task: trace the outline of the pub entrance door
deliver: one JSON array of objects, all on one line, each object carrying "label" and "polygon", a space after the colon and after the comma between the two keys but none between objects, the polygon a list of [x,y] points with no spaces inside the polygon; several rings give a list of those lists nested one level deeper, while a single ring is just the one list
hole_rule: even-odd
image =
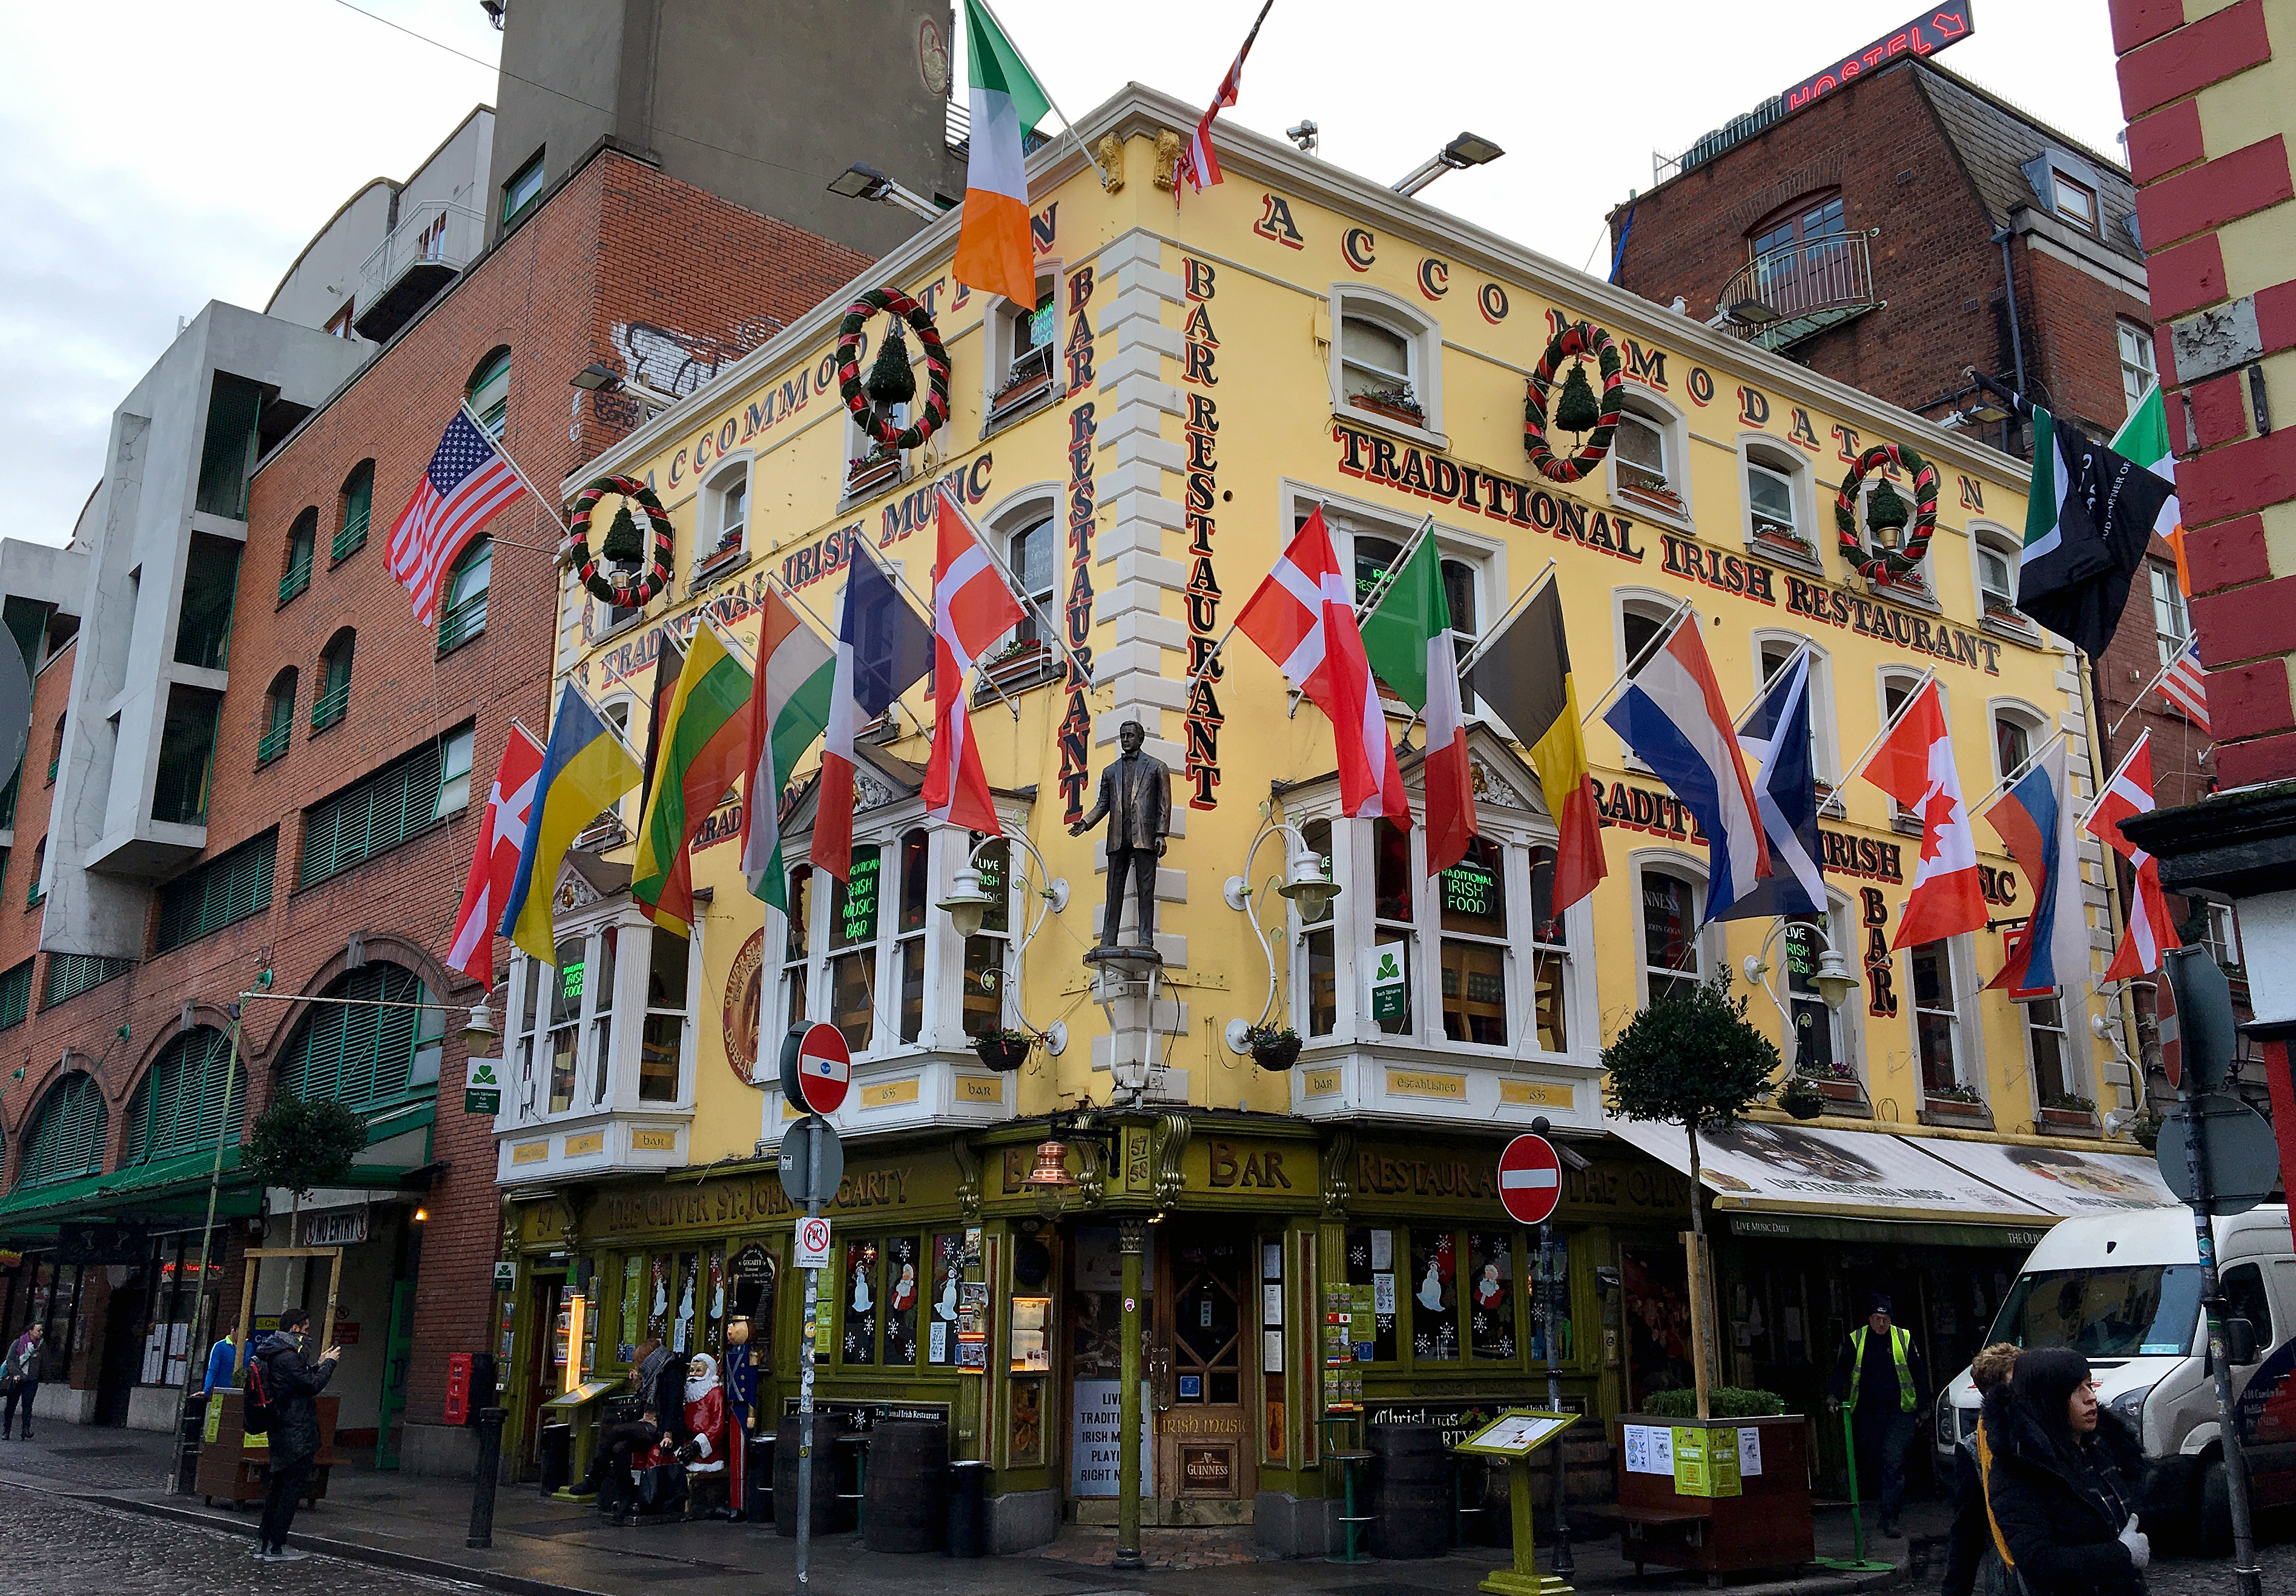
[{"label": "pub entrance door", "polygon": [[1163,1526],[1248,1523],[1256,1486],[1257,1432],[1251,1399],[1258,1382],[1253,1236],[1231,1220],[1224,1224],[1170,1224],[1159,1240],[1155,1322],[1151,1350],[1151,1391],[1158,1412],[1155,1422],[1156,1522]]}]

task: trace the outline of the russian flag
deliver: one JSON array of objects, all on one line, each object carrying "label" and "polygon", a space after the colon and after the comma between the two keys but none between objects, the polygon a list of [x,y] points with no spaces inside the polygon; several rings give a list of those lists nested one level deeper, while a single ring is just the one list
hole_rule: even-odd
[{"label": "russian flag", "polygon": [[1703,646],[1695,614],[1688,614],[1634,675],[1603,718],[1693,813],[1710,841],[1710,867],[1704,919],[1709,921],[1754,888],[1771,871],[1770,853],[1734,726]]},{"label": "russian flag", "polygon": [[2070,995],[2088,985],[2091,974],[2090,937],[2079,869],[2079,824],[2070,785],[2067,741],[2061,733],[2040,754],[2029,761],[2027,771],[1985,814],[2027,876],[2033,890],[2030,926],[2015,958],[1988,984],[2020,993],[2062,986]]}]

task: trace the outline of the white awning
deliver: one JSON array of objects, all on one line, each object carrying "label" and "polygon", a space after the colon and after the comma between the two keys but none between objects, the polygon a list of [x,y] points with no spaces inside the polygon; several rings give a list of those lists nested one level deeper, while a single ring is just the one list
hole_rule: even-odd
[{"label": "white awning", "polygon": [[[1890,1134],[1743,1120],[1727,1130],[1706,1132],[1699,1139],[1701,1174],[1718,1209],[1812,1214],[1865,1220],[2016,1225],[2054,1223],[2060,1211],[2042,1207],[1929,1153],[1932,1144]],[[1678,1125],[1611,1119],[1610,1132],[1685,1174],[1689,1166],[1688,1140]]]},{"label": "white awning", "polygon": [[2079,1216],[2175,1205],[2178,1200],[2164,1183],[2151,1154],[2066,1150],[2008,1143],[1919,1139],[1920,1150],[2053,1215]]}]

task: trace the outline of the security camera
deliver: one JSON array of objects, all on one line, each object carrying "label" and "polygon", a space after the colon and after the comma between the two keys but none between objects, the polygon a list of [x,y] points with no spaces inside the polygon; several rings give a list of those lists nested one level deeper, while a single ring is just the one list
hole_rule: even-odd
[{"label": "security camera", "polygon": [[1315,153],[1319,143],[1319,125],[1312,119],[1304,119],[1285,129],[1286,135],[1304,152]]}]

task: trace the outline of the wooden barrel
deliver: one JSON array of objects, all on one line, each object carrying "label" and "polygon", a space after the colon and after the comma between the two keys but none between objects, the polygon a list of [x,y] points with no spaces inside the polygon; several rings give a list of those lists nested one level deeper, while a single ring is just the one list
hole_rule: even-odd
[{"label": "wooden barrel", "polygon": [[[834,1441],[844,1431],[841,1423],[826,1414],[814,1414],[815,1433],[812,1460],[810,1508],[811,1534],[816,1536],[835,1533],[839,1521],[838,1482]],[[795,1537],[799,1529],[799,1472],[801,1419],[793,1414],[783,1417],[777,1427],[773,1453],[774,1504],[776,1531],[782,1536]]]},{"label": "wooden barrel", "polygon": [[947,1425],[939,1420],[890,1420],[875,1425],[868,1454],[861,1523],[864,1543],[871,1551],[905,1553],[930,1552],[937,1549],[944,1526],[949,1466]]},{"label": "wooden barrel", "polygon": [[1439,1558],[1447,1552],[1452,1510],[1452,1461],[1436,1428],[1424,1425],[1376,1424],[1369,1426],[1367,1448],[1371,1453],[1369,1550],[1374,1557],[1385,1559]]}]

